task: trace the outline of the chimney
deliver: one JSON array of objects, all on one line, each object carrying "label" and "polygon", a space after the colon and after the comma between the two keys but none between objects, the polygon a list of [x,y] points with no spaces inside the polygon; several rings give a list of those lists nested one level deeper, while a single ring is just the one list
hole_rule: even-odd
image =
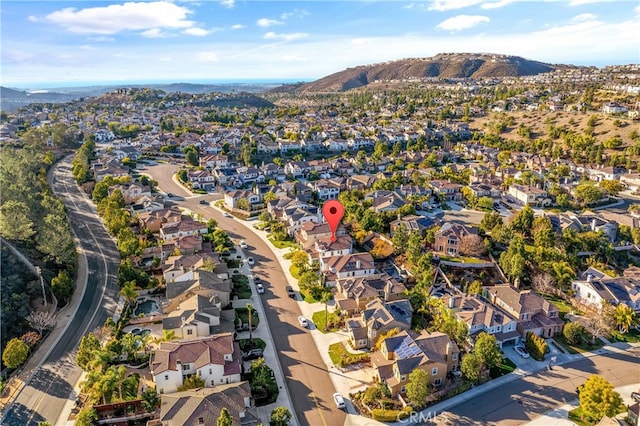
[{"label": "chimney", "polygon": [[587,274],[586,278],[587,282],[592,282],[593,275],[591,274]]},{"label": "chimney", "polygon": [[449,299],[448,307],[451,309],[453,309],[455,306],[455,296],[451,296]]},{"label": "chimney", "polygon": [[185,316],[181,316],[181,325],[183,328],[186,324],[186,320]]},{"label": "chimney", "polygon": [[359,269],[361,268],[361,262],[362,261],[358,260],[356,262],[356,268]]}]

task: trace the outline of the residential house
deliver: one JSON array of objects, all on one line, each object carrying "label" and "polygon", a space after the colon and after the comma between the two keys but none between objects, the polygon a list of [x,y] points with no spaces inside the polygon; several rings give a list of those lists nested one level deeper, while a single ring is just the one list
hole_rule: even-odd
[{"label": "residential house", "polygon": [[382,334],[392,329],[397,329],[400,331],[408,330],[411,328],[412,314],[413,310],[410,301],[405,299],[388,302],[384,302],[379,299],[374,299],[366,305],[359,318],[354,318],[346,320],[346,325],[349,342],[354,349],[371,348]]},{"label": "residential house", "polygon": [[253,192],[249,190],[234,190],[230,191],[226,191],[224,197],[224,202],[226,207],[230,209],[238,209],[238,201],[242,199],[246,199],[251,207],[253,205],[260,204],[262,201],[260,195]]},{"label": "residential house", "polygon": [[341,312],[348,314],[359,312],[366,308],[367,304],[375,300],[379,299],[385,302],[389,302],[406,298],[406,289],[405,285],[389,275],[385,273],[383,274],[344,278],[336,280],[336,303],[340,308]]},{"label": "residential house", "polygon": [[559,309],[554,305],[539,295],[529,290],[519,290],[508,284],[502,284],[484,288],[487,294],[486,297],[493,305],[496,305],[505,310],[518,319],[517,328],[522,337],[526,337],[527,332],[531,332],[539,336],[546,338],[552,337],[562,332],[564,322],[560,317]]},{"label": "residential house", "polygon": [[126,204],[132,204],[138,200],[143,197],[151,197],[151,191],[150,187],[141,184],[137,182],[131,182],[127,183],[111,186],[109,189],[110,194],[114,192],[115,190],[119,190],[122,194]]},{"label": "residential house", "polygon": [[200,253],[196,254],[184,254],[172,256],[169,256],[163,266],[163,277],[166,282],[170,282],[175,280],[186,273],[192,271],[205,267],[215,265],[215,271],[219,278],[224,279],[228,278],[228,273],[225,268],[221,268],[225,270],[219,270],[220,267],[226,265],[226,263],[220,261],[220,254],[204,253]]},{"label": "residential house", "polygon": [[312,259],[328,258],[335,256],[342,256],[347,255],[353,252],[353,238],[349,235],[342,235],[340,236],[336,236],[335,241],[330,237],[320,239],[316,241],[311,252]]},{"label": "residential house", "polygon": [[526,186],[518,184],[511,184],[508,189],[508,194],[518,202],[523,205],[546,206],[550,205],[552,201],[548,198],[548,194],[546,190],[531,186]]},{"label": "residential house", "polygon": [[378,190],[366,195],[365,200],[369,200],[372,201],[372,205],[371,209],[377,213],[384,212],[395,212],[406,205],[411,204],[406,198],[394,191],[382,190]]},{"label": "residential house", "polygon": [[179,303],[176,309],[169,312],[164,312],[167,314],[162,321],[162,329],[174,332],[177,339],[192,339],[209,336],[215,332],[215,328],[220,325],[220,317],[221,303],[215,296],[207,297],[197,294]]},{"label": "residential house", "polygon": [[161,239],[168,243],[181,237],[189,236],[202,235],[208,233],[208,226],[204,223],[195,220],[187,216],[183,216],[181,220],[178,223],[168,222],[161,225],[160,233]]},{"label": "residential house", "polygon": [[605,102],[602,107],[602,109],[603,113],[608,114],[615,114],[624,113],[628,111],[628,108],[624,106],[617,102]]},{"label": "residential house", "polygon": [[205,381],[205,387],[209,388],[230,383],[237,383],[241,381],[240,377],[242,364],[239,344],[233,340],[233,333],[225,333],[194,340],[162,342],[159,348],[153,354],[150,364],[151,373],[159,394],[165,394],[177,392],[179,387],[183,385],[185,378],[196,375]]},{"label": "residential house", "polygon": [[477,230],[460,224],[446,222],[435,234],[435,240],[433,245],[434,251],[451,256],[458,256],[463,246],[463,240],[468,237],[477,235]]},{"label": "residential house", "polygon": [[580,275],[577,279],[572,282],[571,287],[574,292],[574,297],[583,307],[597,310],[601,309],[603,303],[608,303],[614,306],[621,304],[625,304],[632,308],[636,313],[640,313],[640,280],[636,278],[626,277],[612,277],[594,268],[590,267]]},{"label": "residential house", "polygon": [[397,219],[390,223],[390,237],[401,227],[405,227],[404,228],[408,233],[417,232],[424,236],[427,230],[435,226],[436,222],[432,219],[422,216],[412,215],[408,215],[403,217],[399,217]]},{"label": "residential house", "polygon": [[[303,249],[308,250],[312,248],[317,241],[329,239],[332,234],[329,224],[325,222],[320,223],[310,222],[304,222],[301,226],[294,234],[294,237],[297,243],[301,245]],[[337,238],[347,235],[346,228],[341,224],[339,224],[335,234]]]},{"label": "residential house", "polygon": [[189,170],[187,173],[187,178],[193,189],[200,189],[208,191],[215,188],[216,181],[216,177],[207,170]]},{"label": "residential house", "polygon": [[577,232],[583,232],[588,231],[601,232],[606,235],[610,242],[614,242],[617,238],[618,224],[617,222],[608,220],[596,213],[587,211],[581,214],[577,214],[570,212],[561,213],[558,218],[561,229],[571,229]]},{"label": "residential house", "polygon": [[372,363],[376,370],[378,381],[386,383],[393,397],[406,393],[406,387],[410,373],[416,369],[421,369],[427,372],[429,376],[429,384],[437,388],[443,385],[447,379],[449,373],[459,370],[460,360],[460,351],[456,344],[445,333],[435,332],[429,333],[423,330],[420,334],[407,330],[385,339],[381,345],[381,350],[372,354]]},{"label": "residential house", "polygon": [[261,423],[252,401],[249,382],[243,382],[220,385],[214,388],[202,388],[161,395],[160,413],[158,419],[147,422],[147,426],[192,426],[215,425],[224,407],[232,417],[232,426],[255,426]]},{"label": "residential house", "polygon": [[463,197],[462,190],[462,185],[454,183],[444,180],[432,180],[428,183],[433,189],[436,194],[446,201],[461,201]]},{"label": "residential house", "polygon": [[162,307],[164,312],[169,312],[176,309],[178,305],[194,295],[201,295],[209,298],[216,296],[223,308],[230,304],[231,296],[233,285],[230,279],[224,279],[219,277],[215,272],[211,272],[200,269],[191,271],[187,271],[183,274],[166,283],[166,299]]},{"label": "residential house", "polygon": [[347,189],[352,190],[363,190],[371,188],[378,179],[375,175],[355,175],[349,177],[347,183]]},{"label": "residential house", "polygon": [[363,253],[354,253],[344,256],[335,256],[328,258],[320,259],[320,270],[326,277],[326,284],[333,284],[336,280],[349,278],[369,276],[376,274],[376,271],[373,258],[369,252]]},{"label": "residential house", "polygon": [[179,223],[182,219],[182,212],[176,207],[172,207],[161,209],[146,213],[142,213],[138,215],[141,229],[146,229],[153,233],[155,232],[159,232],[163,224],[172,223]]},{"label": "residential house", "polygon": [[327,179],[318,179],[320,180],[311,181],[306,184],[316,193],[319,200],[325,201],[331,199],[337,199],[340,192],[340,186]]},{"label": "residential house", "polygon": [[463,295],[461,296],[445,295],[442,299],[448,307],[455,313],[457,318],[465,323],[468,327],[470,336],[473,338],[481,332],[485,332],[494,336],[501,348],[504,343],[519,341],[521,335],[517,328],[518,319],[503,309],[487,302],[476,296]]}]

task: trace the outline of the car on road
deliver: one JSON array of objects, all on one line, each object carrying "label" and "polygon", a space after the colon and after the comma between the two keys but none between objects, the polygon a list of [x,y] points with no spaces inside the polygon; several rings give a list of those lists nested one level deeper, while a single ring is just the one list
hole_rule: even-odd
[{"label": "car on road", "polygon": [[529,358],[530,356],[527,350],[522,346],[515,346],[514,349],[516,353],[518,353],[521,357],[525,358]]},{"label": "car on road", "polygon": [[340,393],[337,392],[333,394],[333,399],[338,409],[345,409],[346,407],[345,401],[343,397]]},{"label": "car on road", "polygon": [[207,201],[203,199],[204,200],[200,200],[199,203],[202,205],[207,205],[208,203]]},{"label": "car on road", "polygon": [[242,359],[246,361],[247,360],[251,360],[263,357],[263,349],[258,348],[254,348],[242,354]]},{"label": "car on road", "polygon": [[631,394],[631,398],[636,402],[640,402],[640,393],[638,392],[632,392]]},{"label": "car on road", "polygon": [[290,286],[286,286],[286,291],[289,297],[294,298],[295,298],[295,293],[292,287]]},{"label": "car on road", "polygon": [[226,212],[225,213],[224,211],[223,216],[229,218],[233,218],[233,215],[230,214]]},{"label": "car on road", "polygon": [[172,198],[174,197],[174,194],[172,193],[167,193],[167,197]]},{"label": "car on road", "polygon": [[259,294],[263,294],[265,293],[265,289],[263,285],[261,283],[257,283],[256,285],[256,289]]},{"label": "car on road", "polygon": [[248,248],[248,246],[246,242],[247,241],[241,240],[239,245],[240,245],[241,248],[246,249]]},{"label": "car on road", "polygon": [[252,257],[248,257],[247,259],[247,263],[252,266],[256,263],[255,262],[253,258]]},{"label": "car on road", "polygon": [[303,327],[308,328],[309,326],[307,319],[303,316],[299,316],[298,319],[299,324]]}]

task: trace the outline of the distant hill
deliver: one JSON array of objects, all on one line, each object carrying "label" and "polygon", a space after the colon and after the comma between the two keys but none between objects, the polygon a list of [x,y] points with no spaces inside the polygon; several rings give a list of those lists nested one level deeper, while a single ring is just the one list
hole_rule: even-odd
[{"label": "distant hill", "polygon": [[423,58],[405,59],[370,65],[365,65],[347,69],[330,75],[313,82],[300,85],[285,86],[274,89],[269,93],[275,93],[287,91],[291,93],[318,92],[338,92],[366,86],[377,81],[395,81],[430,78],[440,78],[444,79],[459,78],[471,78],[476,79],[492,77],[514,77],[539,74],[552,71],[560,66],[529,60],[515,56],[487,54],[457,53],[439,54],[430,58]]}]

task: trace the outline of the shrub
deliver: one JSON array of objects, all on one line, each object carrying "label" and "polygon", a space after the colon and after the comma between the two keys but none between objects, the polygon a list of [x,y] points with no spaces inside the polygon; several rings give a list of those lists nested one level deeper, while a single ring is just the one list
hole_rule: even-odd
[{"label": "shrub", "polygon": [[531,332],[527,332],[526,337],[526,341],[525,345],[528,350],[533,358],[540,361],[544,359],[544,355],[548,350],[548,346],[545,340]]},{"label": "shrub", "polygon": [[402,410],[380,409],[373,409],[371,413],[373,419],[378,421],[387,422],[395,422],[404,419],[408,417],[412,411],[412,407],[407,407]]},{"label": "shrub", "polygon": [[563,334],[569,344],[576,344],[579,342],[580,336],[584,333],[584,329],[582,325],[577,323],[573,322],[565,325],[563,329]]}]

